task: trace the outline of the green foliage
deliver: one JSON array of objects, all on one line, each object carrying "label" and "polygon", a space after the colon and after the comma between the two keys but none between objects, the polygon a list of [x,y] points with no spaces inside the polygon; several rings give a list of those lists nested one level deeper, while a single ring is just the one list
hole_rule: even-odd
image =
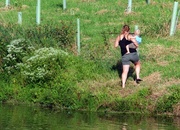
[{"label": "green foliage", "polygon": [[[15,60],[17,60],[22,59],[25,53],[29,55],[29,50],[32,46],[37,49],[41,48],[42,47],[60,47],[67,50],[67,49],[71,49],[73,44],[75,43],[74,39],[75,33],[73,26],[73,24],[71,23],[66,22],[66,24],[62,22],[60,25],[58,25],[54,23],[43,25],[24,28],[14,24],[9,24],[1,26],[0,27],[1,32],[0,35],[0,46],[1,56],[2,58],[8,56],[9,54],[12,55],[18,55],[18,59]],[[19,55],[21,51],[22,55]],[[11,50],[14,49],[16,50]]]},{"label": "green foliage", "polygon": [[[0,26],[0,28],[2,31],[0,34],[0,39],[2,44],[0,46],[1,54],[0,61],[2,61],[0,65],[1,65],[1,69],[2,67],[6,73],[13,74],[17,71],[19,71],[19,67],[24,64],[23,63],[23,58],[25,63],[25,60],[27,60],[27,56],[29,57],[34,50],[43,47],[51,47],[55,46],[56,47],[60,47],[67,50],[68,49],[70,50],[72,47],[73,42],[74,44],[74,32],[72,26],[68,26],[66,22],[66,24],[62,23],[62,26],[52,25],[54,24],[48,25],[43,25],[41,26],[24,29],[18,26],[12,24],[8,24],[5,26]],[[35,71],[36,75],[35,78],[38,74],[41,74],[39,72],[43,73],[47,71],[42,68],[36,72]],[[21,67],[23,68],[26,66],[26,70],[27,68],[28,64]],[[53,62],[49,62],[52,64],[53,66]],[[48,79],[47,77],[44,79]],[[37,81],[40,79],[36,79]],[[34,71],[37,70],[36,68]],[[46,66],[49,67],[51,66]]]},{"label": "green foliage", "polygon": [[14,6],[18,9],[19,12],[22,8],[22,2],[15,0],[14,2]]},{"label": "green foliage", "polygon": [[148,102],[146,98],[147,98],[147,95],[148,97],[151,93],[151,89],[147,88],[144,88],[138,91],[138,92],[127,97],[123,98],[116,99],[115,104],[116,104],[114,109],[117,111],[124,112],[141,112],[139,113],[147,112],[147,109],[146,109],[149,104],[149,100]]},{"label": "green foliage", "polygon": [[23,39],[18,39],[11,41],[9,45],[7,45],[7,54],[4,58],[3,56],[3,61],[4,67],[3,67],[5,71],[9,73],[13,73],[19,69],[17,65],[18,63],[22,63],[22,58],[30,54],[33,49],[33,47],[27,44],[27,42]]},{"label": "green foliage", "polygon": [[152,90],[149,88],[141,88],[143,89],[139,90],[137,94],[139,98],[145,98],[150,95],[152,94]]},{"label": "green foliage", "polygon": [[38,26],[28,28],[24,31],[26,39],[30,39],[28,40],[37,45],[35,46],[39,45],[41,47],[54,47],[52,46],[59,47],[57,46],[64,48],[71,48],[71,46],[75,43],[74,39],[75,33],[73,26],[73,24],[69,22],[63,23],[65,22],[61,22],[61,24],[53,23],[50,21],[51,24],[40,25]]},{"label": "green foliage", "polygon": [[7,100],[11,100],[12,97],[13,99],[13,89],[11,87],[10,88],[8,84],[2,81],[0,83],[1,88],[0,86],[0,102],[6,102]]},{"label": "green foliage", "polygon": [[52,48],[42,48],[40,49],[35,51],[33,55],[31,57],[24,59],[23,63],[17,65],[21,68],[21,73],[27,83],[46,82],[52,79],[57,76],[58,72],[60,72],[62,68],[66,65],[66,58],[68,54],[65,52],[64,51]]},{"label": "green foliage", "polygon": [[169,89],[169,93],[161,97],[156,104],[155,113],[156,113],[172,112],[173,110],[173,106],[180,102],[180,89],[178,85],[176,86],[171,86]]},{"label": "green foliage", "polygon": [[[0,45],[1,57],[3,57],[7,55],[7,44],[8,46],[13,39],[16,40],[14,39],[18,39],[22,38],[18,36],[17,37],[18,33],[17,34],[18,30],[22,30],[21,29],[14,26],[10,24],[8,24],[5,26],[0,25],[0,31],[1,29],[0,36]],[[22,31],[18,31],[20,32]]]},{"label": "green foliage", "polygon": [[96,111],[97,110],[98,102],[98,96],[91,94],[93,93],[87,92],[83,92],[85,93],[79,93],[79,101],[81,106],[80,109],[85,110],[92,111]]},{"label": "green foliage", "polygon": [[[145,112],[151,101],[151,93],[153,96],[153,89],[149,86],[160,87],[166,77],[166,83],[172,78],[179,82],[179,42],[179,30],[173,38],[168,37],[169,27],[172,9],[172,3],[168,0],[154,2],[148,6],[144,1],[134,1],[133,12],[128,14],[126,11],[127,5],[127,0],[123,0],[119,1],[115,0],[100,0],[92,2],[86,0],[80,3],[78,0],[73,0],[68,4],[68,8],[64,11],[57,0],[46,1],[42,2],[41,15],[41,24],[37,26],[35,22],[35,8],[36,2],[24,0],[17,0],[11,2],[11,8],[6,10],[2,10],[0,24],[0,50],[1,54],[0,58],[1,74],[0,78],[2,86],[0,89],[0,101],[16,100],[19,102],[30,102],[40,104],[49,107],[56,107],[74,109],[83,109],[95,111],[101,108],[111,107],[115,110],[123,112]],[[119,75],[121,75],[121,65],[118,63],[120,59],[120,51],[114,49],[113,44],[116,37],[120,32],[121,28],[125,24],[129,24],[133,33],[134,25],[138,25],[141,30],[143,42],[140,46],[140,57],[142,64],[141,78],[147,79],[141,83],[130,91],[133,93],[123,98],[119,95],[113,94],[120,90],[119,83]],[[162,96],[156,105],[156,112],[163,112],[172,111],[173,105],[179,101],[179,90],[175,87],[171,87],[175,89],[169,89],[169,95]],[[80,28],[81,32],[81,53],[77,56],[73,55],[76,51],[75,39],[76,35],[76,19],[79,18],[81,22]],[[22,25],[17,25],[17,11],[23,10],[23,21]],[[159,79],[155,79],[150,75],[158,72]],[[133,87],[132,83],[127,89]],[[112,68],[116,65],[116,71]],[[111,101],[113,105],[110,107]]]}]

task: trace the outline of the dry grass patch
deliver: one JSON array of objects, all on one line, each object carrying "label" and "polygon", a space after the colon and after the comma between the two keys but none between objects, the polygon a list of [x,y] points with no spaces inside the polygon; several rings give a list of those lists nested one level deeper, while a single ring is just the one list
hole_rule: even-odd
[{"label": "dry grass patch", "polygon": [[[167,92],[166,88],[161,89],[163,88],[159,89],[153,90],[152,94],[148,97],[146,98],[152,99],[150,100],[154,101],[154,104],[158,99],[158,98],[166,94]],[[152,89],[154,89],[153,87]]]},{"label": "dry grass patch", "polygon": [[154,45],[150,44],[152,45],[147,45],[147,47],[149,51],[148,55],[147,53],[147,58],[152,58],[158,61],[158,60],[163,59],[164,59],[164,57],[168,54],[165,54],[169,52],[165,49],[165,47],[161,45]]},{"label": "dry grass patch", "polygon": [[153,84],[153,87],[156,87],[156,85],[161,83],[162,82],[161,75],[159,72],[155,72],[153,73],[148,76],[143,78],[143,84],[145,84],[147,86],[152,86]]},{"label": "dry grass patch", "polygon": [[134,89],[127,87],[123,88],[125,89],[120,89],[119,91],[119,95],[122,97],[126,97],[136,92]]},{"label": "dry grass patch", "polygon": [[7,11],[12,10],[12,7],[1,7],[0,9],[0,13],[2,11]]},{"label": "dry grass patch", "polygon": [[82,0],[82,2],[96,2],[96,0]]},{"label": "dry grass patch", "polygon": [[21,9],[22,7],[22,9],[26,9],[30,7],[27,5],[22,5]]},{"label": "dry grass patch", "polygon": [[157,64],[160,66],[165,66],[169,65],[169,62],[167,61],[157,61]]},{"label": "dry grass patch", "polygon": [[82,86],[87,88],[88,89],[93,93],[96,94],[100,92],[107,93],[110,95],[114,96],[113,97],[117,96],[122,97],[127,97],[127,96],[132,94],[138,91],[139,85],[136,84],[135,81],[132,81],[128,80],[126,84],[126,88],[125,86],[124,90],[121,86],[121,81],[118,77],[117,79],[113,79],[106,81],[103,80],[99,81],[93,81],[89,82],[88,80],[86,83],[86,81],[78,85],[78,86]]},{"label": "dry grass patch", "polygon": [[152,74],[148,76],[143,78],[143,80],[142,84],[148,87],[151,87],[152,91],[152,93],[151,98],[154,99],[155,99],[165,94],[166,92],[167,94],[167,87],[169,87],[173,85],[177,85],[179,84],[180,86],[180,79],[175,79],[171,78],[173,79],[162,80],[161,78],[161,74],[159,72],[156,72],[152,73]]},{"label": "dry grass patch", "polygon": [[[67,15],[67,13],[68,12],[70,15],[74,15],[81,10],[78,8],[72,8],[68,10],[67,11],[67,12],[64,12],[63,11],[63,15]],[[60,8],[59,10],[61,10]]]},{"label": "dry grass patch", "polygon": [[23,5],[20,7],[16,7],[12,6],[2,7],[1,6],[0,11],[5,11],[16,10],[20,11],[28,8],[30,7],[27,5]]},{"label": "dry grass patch", "polygon": [[175,105],[173,110],[173,114],[180,117],[180,103],[179,103]]},{"label": "dry grass patch", "polygon": [[161,84],[161,87],[168,87],[174,85],[180,85],[180,79],[175,79],[171,78],[173,79],[169,79],[163,82],[163,84]]},{"label": "dry grass patch", "polygon": [[177,24],[177,29],[180,29],[180,23]]},{"label": "dry grass patch", "polygon": [[103,9],[95,13],[96,14],[101,15],[107,13],[109,11],[107,9]]},{"label": "dry grass patch", "polygon": [[176,57],[178,57],[178,56],[180,52],[178,49],[172,46],[169,48],[167,48],[162,45],[156,45],[148,44],[147,46],[147,50],[149,50],[146,55],[147,58],[146,59],[150,61],[152,60],[163,66],[166,65],[168,65],[168,61],[165,60],[165,57],[169,56],[173,56],[175,58],[171,60],[176,60],[175,56]]}]

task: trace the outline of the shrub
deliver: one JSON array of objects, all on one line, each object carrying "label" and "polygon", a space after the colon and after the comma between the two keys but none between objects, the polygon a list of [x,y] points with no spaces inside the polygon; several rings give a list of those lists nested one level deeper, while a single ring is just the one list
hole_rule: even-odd
[{"label": "shrub", "polygon": [[75,42],[74,40],[75,32],[71,23],[66,23],[66,24],[62,22],[61,25],[59,25],[51,23],[51,25],[45,24],[47,25],[43,25],[27,28],[23,28],[19,26],[11,24],[0,26],[0,31],[1,29],[0,36],[0,47],[1,55],[0,60],[4,59],[3,60],[3,64],[1,64],[5,69],[8,73],[14,73],[14,71],[18,69],[16,64],[21,62],[24,57],[29,55],[33,48],[40,49],[38,48],[45,47],[60,47],[67,50],[67,49],[71,50],[72,46]]},{"label": "shrub", "polygon": [[24,57],[30,54],[33,49],[33,47],[28,44],[27,43],[25,39],[17,39],[12,41],[11,41],[9,45],[6,46],[7,50],[7,54],[4,58],[3,56],[3,62],[4,70],[5,68],[6,72],[10,73],[14,73],[17,69],[18,71],[18,67],[17,65],[18,63],[22,63],[22,61],[23,57]]},{"label": "shrub", "polygon": [[17,65],[21,68],[21,73],[23,77],[27,83],[34,83],[47,81],[54,78],[57,74],[65,65],[65,61],[68,54],[65,52],[64,51],[52,48],[42,48],[40,49],[35,51],[33,55],[30,57],[24,60],[23,63]]},{"label": "shrub", "polygon": [[1,56],[3,57],[7,55],[7,45],[9,45],[12,40],[13,42],[13,39],[21,39],[23,35],[22,34],[22,28],[21,28],[18,26],[13,25],[11,24],[1,25],[1,22],[0,25],[0,31],[1,29],[0,36],[0,46]]}]

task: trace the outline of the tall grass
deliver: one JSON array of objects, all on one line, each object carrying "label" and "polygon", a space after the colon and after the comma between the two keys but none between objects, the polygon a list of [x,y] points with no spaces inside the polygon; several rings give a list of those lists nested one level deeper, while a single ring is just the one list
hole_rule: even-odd
[{"label": "tall grass", "polygon": [[[180,78],[179,69],[180,58],[179,54],[180,50],[179,43],[179,22],[178,24],[176,34],[171,37],[169,36],[170,24],[173,6],[173,2],[168,0],[152,1],[150,5],[145,1],[134,0],[131,13],[126,12],[128,0],[123,0],[119,1],[115,0],[67,0],[67,10],[62,10],[62,1],[57,0],[45,1],[41,2],[41,24],[36,26],[36,0],[19,0],[17,1],[11,1],[11,5],[5,9],[3,2],[0,2],[1,9],[0,31],[1,67],[1,71],[5,76],[1,78],[5,87],[1,88],[0,95],[1,101],[16,100],[21,102],[26,101],[43,104],[52,107],[63,107],[75,109],[84,109],[96,111],[101,109],[108,110],[114,110],[124,112],[132,111],[141,112],[146,112],[146,110],[153,112],[172,112],[174,106],[178,107],[179,98],[171,87],[174,87],[179,93]],[[121,90],[120,77],[122,69],[120,62],[120,50],[113,47],[114,41],[116,37],[120,32],[121,28],[125,24],[129,24],[133,33],[135,24],[140,28],[143,41],[139,47],[141,63],[142,63],[141,75],[143,82],[138,85],[134,83],[133,77],[135,73],[132,65],[131,67],[126,88]],[[14,62],[24,64],[13,73],[9,74],[5,73],[3,66],[5,62],[3,58],[9,54],[7,48],[13,40],[24,38],[28,46],[35,48],[25,55],[22,55]],[[41,60],[37,55],[37,50],[45,50],[47,49],[58,50],[58,52],[67,52],[69,58],[56,55],[51,55],[52,57]],[[77,57],[76,35],[77,25],[76,21],[78,17],[80,19],[81,41],[81,53]],[[22,25],[17,25],[17,12],[22,11],[23,20]],[[38,72],[51,72],[38,79],[37,76],[43,76]],[[37,74],[31,75],[22,75],[26,71]],[[37,61],[29,62],[32,57],[36,57]],[[51,52],[48,52],[40,55],[46,56]],[[9,64],[12,66],[15,63],[10,60]],[[13,52],[13,56],[17,56],[18,52]],[[43,68],[47,71],[41,71],[37,68]],[[26,69],[26,65],[31,67]],[[31,81],[32,77],[36,79]],[[5,82],[8,81],[8,86]],[[164,98],[159,98],[163,95]],[[50,60],[55,59],[55,61]]]}]

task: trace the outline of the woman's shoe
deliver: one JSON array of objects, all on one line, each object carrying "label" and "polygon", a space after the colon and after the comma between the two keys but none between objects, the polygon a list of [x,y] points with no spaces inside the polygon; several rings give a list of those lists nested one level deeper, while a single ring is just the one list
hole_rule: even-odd
[{"label": "woman's shoe", "polygon": [[138,84],[142,81],[144,80],[140,79],[136,79],[136,83]]}]

